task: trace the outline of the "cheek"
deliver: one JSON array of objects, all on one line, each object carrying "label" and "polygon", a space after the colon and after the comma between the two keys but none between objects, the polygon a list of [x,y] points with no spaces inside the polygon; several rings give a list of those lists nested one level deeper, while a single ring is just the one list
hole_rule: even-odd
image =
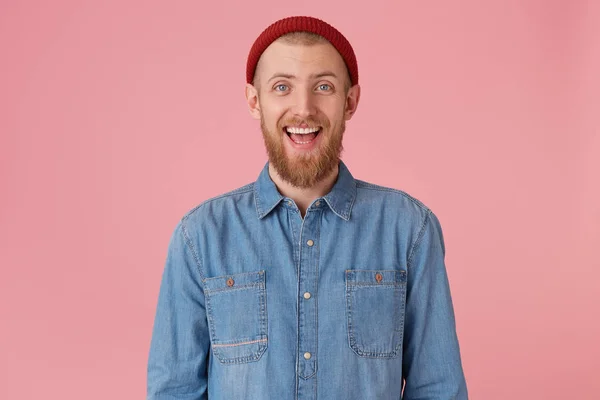
[{"label": "cheek", "polygon": [[343,113],[341,110],[335,109],[332,109],[328,110],[323,110],[323,113],[326,118],[330,126],[330,127],[334,127],[338,125],[343,117]]},{"label": "cheek", "polygon": [[327,101],[323,101],[319,106],[322,113],[326,115],[328,119],[332,122],[338,120],[343,117],[344,111],[344,102],[337,98],[327,98]]},{"label": "cheek", "polygon": [[269,103],[264,103],[262,108],[262,112],[265,119],[265,122],[269,125],[274,125],[278,124],[281,119],[284,115],[284,108],[277,104]]}]

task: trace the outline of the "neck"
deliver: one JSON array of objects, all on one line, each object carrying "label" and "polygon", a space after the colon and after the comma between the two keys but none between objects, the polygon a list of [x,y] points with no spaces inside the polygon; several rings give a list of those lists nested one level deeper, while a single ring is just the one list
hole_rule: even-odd
[{"label": "neck", "polygon": [[292,186],[290,183],[282,179],[272,165],[273,164],[269,164],[269,173],[270,177],[275,184],[278,190],[282,195],[292,199],[296,204],[300,210],[302,218],[304,217],[306,210],[314,200],[325,195],[330,192],[337,179],[339,171],[339,164],[322,180],[318,182],[313,186],[308,188],[301,188]]}]

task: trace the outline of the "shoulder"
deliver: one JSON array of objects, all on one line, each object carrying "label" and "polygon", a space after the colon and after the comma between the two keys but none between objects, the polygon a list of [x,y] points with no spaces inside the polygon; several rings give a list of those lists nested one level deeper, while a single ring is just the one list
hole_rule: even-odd
[{"label": "shoulder", "polygon": [[413,247],[423,240],[426,235],[430,240],[435,237],[439,240],[443,249],[444,247],[442,229],[439,219],[433,211],[421,201],[404,191],[389,187],[383,186],[360,180],[356,180],[357,188],[357,198],[361,197],[366,204],[376,204],[384,215],[384,220],[389,221],[397,221],[405,227],[410,226],[410,229],[413,233]]},{"label": "shoulder", "polygon": [[368,209],[367,214],[372,215],[373,208],[382,214],[385,221],[396,221],[403,226],[414,232],[417,237],[421,235],[427,225],[432,224],[439,226],[439,222],[433,211],[425,204],[420,200],[405,191],[395,188],[380,185],[362,180],[355,179],[357,191],[356,203],[364,205]]},{"label": "shoulder", "polygon": [[431,212],[430,208],[421,201],[415,197],[402,190],[390,187],[383,186],[362,180],[356,179],[357,195],[357,200],[368,201],[374,201],[382,203],[382,205],[408,212],[414,213],[421,216],[425,216]]},{"label": "shoulder", "polygon": [[245,203],[247,204],[254,203],[254,189],[255,183],[252,182],[232,190],[207,199],[198,204],[183,215],[181,219],[181,223],[195,223],[210,215],[212,215],[218,218],[220,213],[221,214],[225,213],[233,208]]}]

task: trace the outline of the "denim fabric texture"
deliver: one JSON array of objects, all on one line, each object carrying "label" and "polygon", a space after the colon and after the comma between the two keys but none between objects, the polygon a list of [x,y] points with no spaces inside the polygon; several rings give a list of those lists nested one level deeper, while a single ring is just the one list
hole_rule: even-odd
[{"label": "denim fabric texture", "polygon": [[339,174],[331,192],[313,201],[303,219],[294,201],[280,194],[269,175],[267,162],[255,182],[206,201],[184,215],[173,231],[162,277],[148,361],[147,398],[152,400],[199,399],[222,400],[309,400],[389,400],[409,399],[462,400],[468,398],[456,331],[454,311],[444,257],[444,242],[438,218],[423,204],[404,192],[354,179],[344,162],[339,163]]}]

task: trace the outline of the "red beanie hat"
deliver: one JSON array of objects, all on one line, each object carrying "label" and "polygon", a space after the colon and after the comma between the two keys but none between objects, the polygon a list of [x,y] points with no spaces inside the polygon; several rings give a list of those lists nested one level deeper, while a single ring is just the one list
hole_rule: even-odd
[{"label": "red beanie hat", "polygon": [[282,19],[275,22],[264,30],[254,43],[249,53],[247,63],[246,74],[247,82],[252,83],[257,63],[265,49],[278,38],[290,32],[302,31],[311,32],[321,36],[328,40],[337,50],[342,57],[348,69],[353,86],[358,83],[358,70],[356,58],[353,50],[347,39],[337,30],[327,23],[316,18],[303,16],[295,16]]}]

